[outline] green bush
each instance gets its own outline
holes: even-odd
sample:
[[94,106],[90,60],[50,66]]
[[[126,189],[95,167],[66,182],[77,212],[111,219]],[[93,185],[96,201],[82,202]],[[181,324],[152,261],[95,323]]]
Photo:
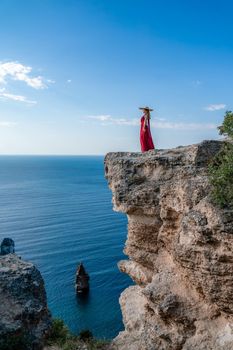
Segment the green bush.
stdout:
[[231,111],[227,111],[224,118],[223,124],[218,128],[221,135],[227,136],[227,139],[224,143],[220,151],[214,158],[209,166],[209,174],[210,182],[212,186],[211,195],[214,202],[218,205],[223,208],[233,208],[233,114]]
[[53,319],[50,334],[48,339],[49,343],[62,343],[66,341],[70,335],[69,330],[64,323],[63,320],[57,319]]
[[224,117],[224,120],[222,125],[218,127],[220,135],[224,135],[224,136],[228,137],[233,140],[233,112],[231,111],[227,111]]

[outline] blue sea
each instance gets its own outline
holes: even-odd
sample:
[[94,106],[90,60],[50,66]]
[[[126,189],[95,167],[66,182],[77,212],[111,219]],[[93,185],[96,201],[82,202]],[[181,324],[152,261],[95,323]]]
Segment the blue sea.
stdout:
[[[16,253],[26,260],[32,261],[39,269],[45,282],[49,307],[54,317],[63,319],[72,332],[77,334],[84,329],[90,329],[96,337],[110,339],[117,335],[119,331],[123,329],[121,312],[119,305],[119,295],[126,287],[132,283],[129,277],[119,272],[116,263],[125,256],[122,253],[126,236],[126,218],[123,214],[113,212],[111,201],[112,196],[104,176],[104,170],[103,157],[69,156],[0,156],[0,238],[9,237],[14,239],[16,246]],[[81,260],[90,276],[90,292],[87,298],[77,298],[74,287],[75,275],[77,265]]]

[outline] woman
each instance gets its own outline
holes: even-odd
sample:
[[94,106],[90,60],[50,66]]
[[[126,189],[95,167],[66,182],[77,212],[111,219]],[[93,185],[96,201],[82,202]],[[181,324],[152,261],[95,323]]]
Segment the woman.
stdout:
[[141,151],[143,152],[154,149],[154,146],[150,129],[150,112],[154,110],[147,107],[143,107],[138,109],[143,110],[144,113],[142,117],[141,118],[140,138],[141,147]]

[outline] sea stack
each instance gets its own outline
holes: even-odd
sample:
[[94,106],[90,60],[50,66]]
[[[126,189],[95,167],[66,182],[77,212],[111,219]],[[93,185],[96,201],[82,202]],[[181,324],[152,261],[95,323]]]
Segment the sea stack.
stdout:
[[76,293],[80,293],[84,294],[88,292],[89,290],[89,276],[87,272],[86,272],[84,267],[82,263],[82,262],[78,265],[76,275],[76,280],[75,285]]
[[15,253],[15,244],[13,240],[14,239],[8,238],[4,238],[1,244],[1,248],[0,255],[6,255],[8,254]]

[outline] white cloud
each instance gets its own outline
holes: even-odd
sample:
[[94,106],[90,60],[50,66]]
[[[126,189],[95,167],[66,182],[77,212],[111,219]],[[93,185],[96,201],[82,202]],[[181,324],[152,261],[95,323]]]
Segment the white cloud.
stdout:
[[[47,88],[49,84],[55,83],[56,82],[50,79],[45,80],[42,76],[38,75],[39,76],[32,76],[32,67],[24,65],[16,61],[10,61],[6,62],[0,62],[0,85],[7,85],[10,80],[21,81],[25,83],[34,89],[43,89]],[[36,104],[36,101],[30,100],[26,97],[22,95],[9,93],[5,88],[0,88],[0,98],[6,100],[11,100],[19,102],[23,102],[29,104]]]
[[186,130],[193,130],[212,129],[216,129],[217,127],[217,125],[210,123],[188,123],[170,122],[153,122],[152,121],[151,126],[158,129],[167,129]]
[[28,66],[26,66],[16,61],[11,61],[9,62],[0,62],[0,83],[5,84],[7,83],[7,79],[10,78],[14,80],[23,81],[29,86],[35,89],[42,89],[47,88],[47,85],[46,85],[42,76],[31,77],[29,74],[32,72],[32,67]]
[[[212,129],[216,129],[217,125],[210,123],[187,123],[171,122],[167,121],[163,118],[153,118],[151,122],[151,127],[159,129],[166,129],[187,130],[193,130]],[[96,116],[91,116],[87,117],[87,118],[95,120],[101,123],[102,126],[115,125],[122,126],[139,126],[140,124],[140,120],[138,119],[116,118],[114,118],[109,115],[100,115]]]
[[4,121],[0,121],[0,127],[13,127],[17,125],[17,123],[13,122]]
[[53,84],[57,81],[50,79],[45,80],[48,82],[46,83]]
[[102,122],[101,123],[101,125],[109,125],[113,124],[116,125],[129,125],[134,126],[139,125],[139,120],[137,119],[116,118],[114,118],[109,115],[99,115],[97,116],[88,116],[87,118]]
[[96,120],[101,121],[110,121],[112,119],[110,115],[100,115],[96,116],[88,116],[87,118]]
[[70,83],[71,83],[71,81],[73,80],[69,79],[65,82]]
[[221,110],[226,108],[226,104],[212,104],[204,108],[204,110],[209,111],[216,111]]
[[3,89],[0,89],[0,98],[6,100],[11,100],[19,102],[22,102],[30,104],[35,104],[38,102],[29,100],[24,96],[20,95],[12,94],[5,92],[5,88],[1,88]]

